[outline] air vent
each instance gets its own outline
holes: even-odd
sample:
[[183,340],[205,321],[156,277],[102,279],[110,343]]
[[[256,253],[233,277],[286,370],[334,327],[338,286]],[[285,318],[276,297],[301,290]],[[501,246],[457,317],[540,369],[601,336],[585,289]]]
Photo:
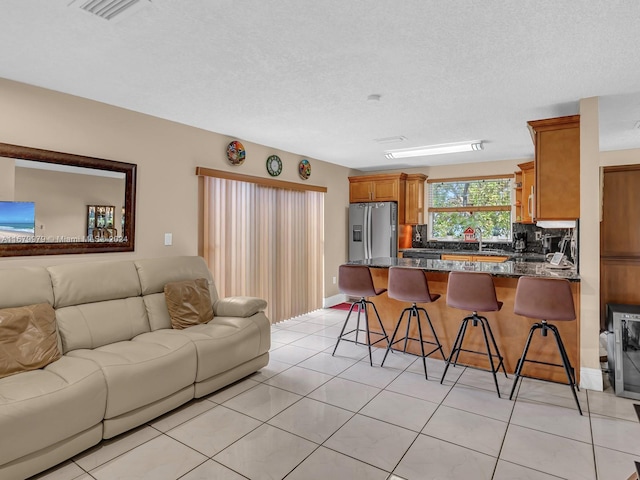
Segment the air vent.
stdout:
[[88,13],[110,21],[116,18],[120,19],[123,17],[128,16],[140,10],[140,9],[150,5],[150,0],[72,0],[69,6],[74,6]]

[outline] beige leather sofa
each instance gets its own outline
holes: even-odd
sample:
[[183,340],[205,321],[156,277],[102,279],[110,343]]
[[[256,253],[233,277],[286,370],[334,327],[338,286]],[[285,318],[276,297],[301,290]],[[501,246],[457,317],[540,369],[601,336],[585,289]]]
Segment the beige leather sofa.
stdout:
[[[247,297],[219,299],[209,271],[202,258],[194,256],[111,262],[78,263],[46,267],[32,267],[0,269],[0,309],[49,302],[55,308],[61,358],[41,369],[10,375],[0,380],[0,479],[23,479],[53,466],[100,442],[140,425],[193,399],[204,396],[267,365],[270,345],[270,323],[263,311],[267,304],[263,300]],[[215,317],[208,323],[177,330],[172,328],[163,290],[168,282],[207,278]]]

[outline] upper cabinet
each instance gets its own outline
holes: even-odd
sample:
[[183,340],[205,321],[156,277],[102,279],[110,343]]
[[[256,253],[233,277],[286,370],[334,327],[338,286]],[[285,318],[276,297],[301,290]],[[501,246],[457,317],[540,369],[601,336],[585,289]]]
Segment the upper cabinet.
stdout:
[[[534,220],[567,220],[578,219],[580,215],[580,115],[575,115],[528,122],[529,127],[535,147],[535,171]],[[522,204],[525,199],[524,181],[523,179]]]
[[422,174],[408,174],[406,180],[406,190],[405,213],[405,224],[424,224],[424,186],[427,176]]
[[398,174],[386,174],[349,177],[350,187],[350,203],[367,202],[395,201],[399,201],[401,195],[404,196],[405,190],[405,183],[407,175],[403,173]]
[[384,174],[349,177],[350,187],[350,203],[394,201],[398,203],[398,224],[405,224],[405,194],[407,174],[401,173],[394,174]]
[[535,205],[535,174],[534,161],[517,165],[521,170],[515,173],[516,222],[521,223],[533,223],[534,219]]

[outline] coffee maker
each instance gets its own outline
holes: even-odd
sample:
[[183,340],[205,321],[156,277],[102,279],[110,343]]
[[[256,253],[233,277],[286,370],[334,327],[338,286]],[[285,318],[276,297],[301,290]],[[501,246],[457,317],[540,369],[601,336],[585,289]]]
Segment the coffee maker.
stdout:
[[526,248],[527,244],[526,243],[526,232],[517,232],[519,233],[514,233],[514,240],[513,244],[515,252],[520,253],[524,252]]

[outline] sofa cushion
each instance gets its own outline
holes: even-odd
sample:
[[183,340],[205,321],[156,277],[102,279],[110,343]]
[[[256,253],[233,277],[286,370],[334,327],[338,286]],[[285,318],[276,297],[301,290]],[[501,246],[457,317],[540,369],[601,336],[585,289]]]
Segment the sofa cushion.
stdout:
[[98,302],[58,308],[56,314],[59,333],[62,340],[63,353],[84,348],[90,349],[121,341],[130,340],[136,336],[150,331],[149,324],[143,300],[140,296],[122,299]]
[[203,258],[198,256],[178,256],[176,257],[168,257],[149,259],[135,260],[134,263],[137,268],[143,295],[162,293],[167,283],[185,280],[192,280],[200,278],[206,278],[209,282],[209,288],[211,296],[212,304],[219,298],[216,291],[211,274]]
[[128,341],[112,343],[92,350],[84,349],[75,350],[67,354],[72,357],[91,360],[100,366],[106,381],[108,394],[105,418],[109,419],[153,403],[178,391],[194,382],[197,365],[195,346],[187,337],[171,335],[172,329],[141,334]]
[[0,309],[0,378],[18,373],[41,368],[59,359],[61,355],[58,346],[58,339],[55,321],[55,310],[47,303],[28,306]]
[[43,369],[30,371],[0,379],[0,432],[6,432],[0,436],[0,465],[60,442],[101,423],[106,408],[106,391],[104,378],[98,365],[87,360],[63,356]]
[[198,359],[198,367],[195,382],[202,381],[226,371],[267,352],[261,351],[261,341],[260,328],[249,318],[239,318],[215,317],[211,322],[190,327],[176,332],[189,337],[196,347]]
[[173,329],[183,329],[190,326],[208,322],[213,319],[213,312],[207,279],[202,278],[198,279],[167,283],[164,288],[165,298]]
[[130,261],[120,261],[118,262],[94,262],[60,265],[47,267],[52,282],[55,299],[54,307],[57,309],[62,307],[139,296],[141,289],[135,265]]
[[215,314],[222,316],[243,317],[249,317],[261,311],[265,310],[267,306],[267,302],[263,299],[255,297],[243,296],[237,296],[216,300],[214,307]]
[[43,267],[23,267],[21,268],[12,268],[2,269],[2,273],[0,276],[0,308],[19,307],[21,306],[42,303],[54,304],[54,299],[49,272]]

